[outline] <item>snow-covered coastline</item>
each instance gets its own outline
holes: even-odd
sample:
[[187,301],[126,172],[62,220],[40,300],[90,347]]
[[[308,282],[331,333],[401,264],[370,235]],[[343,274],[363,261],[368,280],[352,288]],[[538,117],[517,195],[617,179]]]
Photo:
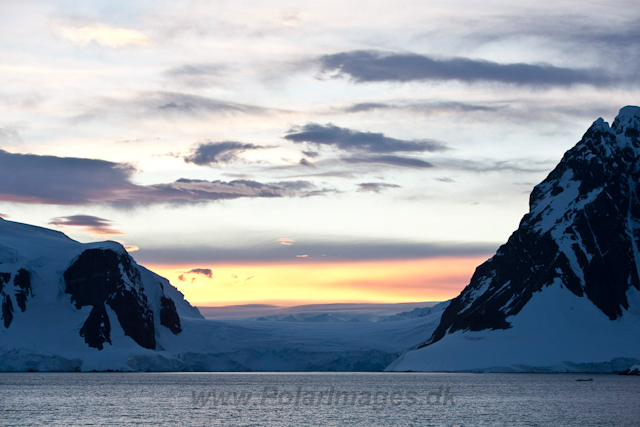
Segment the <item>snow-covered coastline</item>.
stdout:
[[[313,306],[285,309],[283,314],[257,321],[255,317],[222,315],[222,319],[206,319],[183,298],[182,294],[165,279],[137,264],[117,242],[81,244],[58,232],[0,219],[0,265],[2,318],[0,322],[0,371],[381,371],[398,356],[428,338],[435,328],[446,304],[390,305],[353,305]],[[125,313],[140,312],[146,329],[137,329],[139,321],[132,322],[120,312],[119,294],[127,295]],[[83,284],[84,274],[91,278],[91,285],[78,290],[78,283]],[[106,314],[98,321],[91,321],[97,307]],[[398,320],[386,321],[405,309],[411,309]],[[115,290],[101,289],[113,282],[121,283]],[[286,315],[294,317],[300,322],[280,321]],[[27,287],[19,279],[28,275]],[[93,257],[83,262],[83,254]],[[418,306],[423,308],[411,313]]]

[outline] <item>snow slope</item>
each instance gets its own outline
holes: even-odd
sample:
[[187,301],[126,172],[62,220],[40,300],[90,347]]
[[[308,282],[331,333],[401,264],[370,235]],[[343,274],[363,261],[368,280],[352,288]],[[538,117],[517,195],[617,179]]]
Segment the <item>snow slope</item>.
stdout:
[[[436,343],[404,354],[387,368],[387,371],[508,372],[621,372],[640,361],[640,341],[637,337],[640,330],[640,313],[624,316],[616,321],[612,321],[586,298],[578,298],[558,281],[541,292],[537,292],[519,314],[508,318],[512,328],[499,330],[469,331],[457,331]],[[640,293],[633,288],[631,298],[640,298]]]

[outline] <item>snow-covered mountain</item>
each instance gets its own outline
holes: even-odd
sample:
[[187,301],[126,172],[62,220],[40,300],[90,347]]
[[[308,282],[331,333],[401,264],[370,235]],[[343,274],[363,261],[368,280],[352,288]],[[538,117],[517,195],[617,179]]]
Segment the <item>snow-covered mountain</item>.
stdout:
[[518,228],[492,258],[477,268],[468,286],[450,304],[430,339],[392,364],[388,370],[441,371],[622,371],[637,363],[640,353],[640,107],[629,106],[622,109],[611,126],[601,118],[593,123],[580,142],[566,153],[561,161],[542,183],[536,186],[530,196],[530,212],[524,216]]
[[81,244],[56,231],[0,219],[0,370],[63,370],[115,368],[131,355],[163,350],[166,340],[181,336],[184,318],[201,318],[198,310],[185,301],[182,294],[165,279],[136,264],[120,244],[113,242]]
[[[429,309],[430,303],[419,304],[420,317],[404,313],[397,322],[378,321],[407,308],[415,309],[416,304],[378,305],[322,305],[277,309],[283,313],[270,320],[255,321],[256,317],[245,311],[238,317],[218,313],[216,320],[203,318],[168,281],[140,266],[115,242],[84,244],[74,241],[59,232],[0,219],[0,371],[89,371],[93,370],[156,371],[380,371],[404,352],[427,339],[437,325],[446,303]],[[247,307],[249,311],[260,313],[265,307]],[[283,321],[287,314],[297,321]]]

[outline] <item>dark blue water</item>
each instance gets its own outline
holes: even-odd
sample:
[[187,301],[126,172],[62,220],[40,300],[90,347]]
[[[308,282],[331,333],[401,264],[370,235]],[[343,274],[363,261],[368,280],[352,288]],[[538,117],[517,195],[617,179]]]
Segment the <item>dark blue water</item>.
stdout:
[[[0,426],[57,426],[80,425],[115,426],[145,425],[162,426],[472,426],[640,426],[640,378],[609,375],[543,374],[451,374],[319,373],[315,374],[225,373],[0,373]],[[593,381],[575,381],[593,377]]]

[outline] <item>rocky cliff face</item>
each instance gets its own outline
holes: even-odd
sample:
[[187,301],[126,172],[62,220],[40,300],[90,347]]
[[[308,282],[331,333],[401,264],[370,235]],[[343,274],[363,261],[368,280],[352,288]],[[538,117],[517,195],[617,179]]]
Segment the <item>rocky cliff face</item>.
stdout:
[[138,271],[134,268],[128,255],[102,249],[88,249],[82,253],[64,273],[67,293],[71,294],[71,300],[78,309],[84,306],[91,306],[92,309],[80,332],[89,346],[102,349],[104,342],[110,342],[110,324],[106,312],[105,305],[109,306],[115,313],[124,333],[144,348],[155,349],[154,318]]
[[422,347],[428,346],[457,331],[505,330],[511,327],[510,316],[517,316],[534,294],[557,282],[577,297],[586,298],[611,320],[617,320],[631,306],[627,296],[631,287],[640,290],[640,199],[640,107],[624,107],[611,126],[601,119],[597,120],[585,134],[580,142],[566,153],[561,161],[543,182],[536,186],[530,196],[530,212],[523,217],[519,227],[493,257],[478,267],[469,284],[444,312],[440,324],[431,337]]
[[26,301],[32,294],[30,273],[22,267],[13,272],[9,271],[0,273],[0,296],[1,308],[0,315],[6,329],[9,327],[13,319],[14,308],[12,300],[12,296],[20,310],[24,312],[26,308]]

